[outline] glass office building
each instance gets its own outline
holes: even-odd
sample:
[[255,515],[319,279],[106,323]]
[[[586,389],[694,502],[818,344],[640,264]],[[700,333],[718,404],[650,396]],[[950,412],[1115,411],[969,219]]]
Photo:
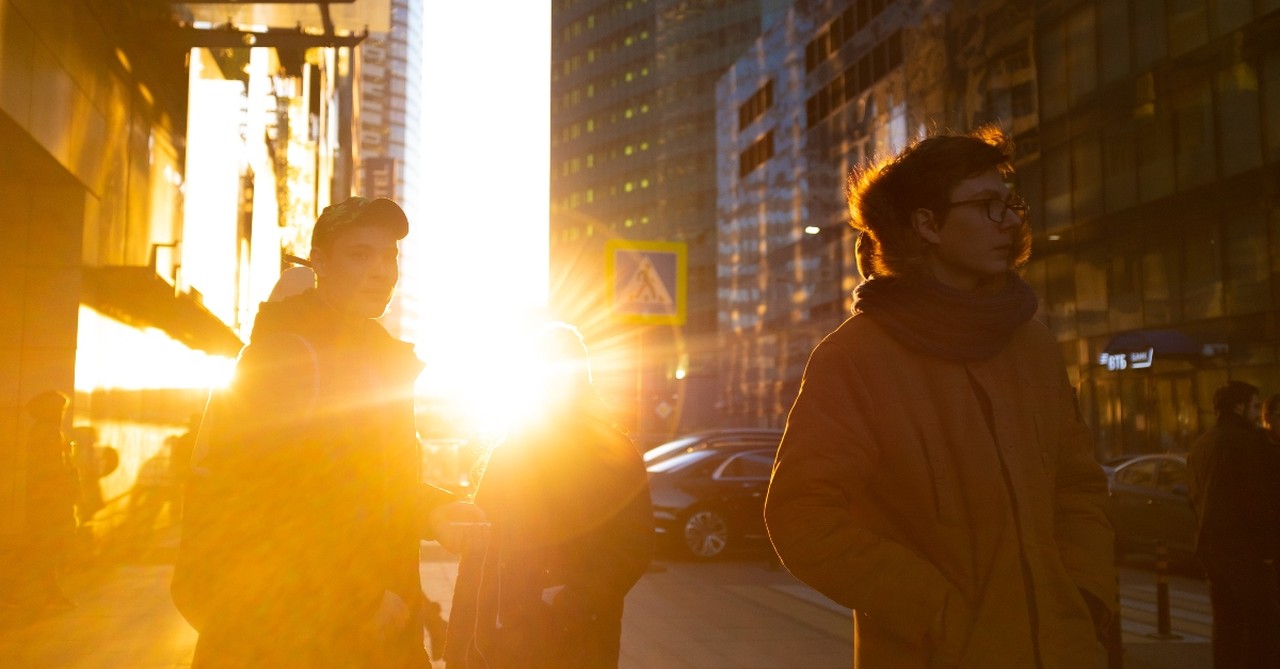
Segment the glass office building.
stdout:
[[[1280,297],[1280,2],[1273,0],[1163,3],[1144,0],[1092,0],[1076,2],[935,3],[854,1],[796,2],[786,22],[765,35],[720,84],[719,137],[722,153],[739,156],[740,167],[719,169],[718,224],[732,235],[720,251],[720,319],[726,404],[738,424],[779,424],[794,397],[807,351],[848,313],[848,292],[860,279],[851,263],[847,213],[830,203],[851,166],[941,128],[962,129],[985,123],[1000,124],[1017,142],[1017,187],[1033,206],[1034,254],[1024,274],[1042,298],[1040,314],[1058,338],[1086,420],[1097,435],[1098,455],[1183,449],[1212,423],[1211,393],[1230,378],[1252,382],[1268,393],[1280,392],[1277,310]],[[793,85],[803,41],[803,112]],[[837,285],[843,304],[831,310],[829,291]],[[807,242],[813,251],[785,250]],[[750,247],[754,267],[741,262]]]

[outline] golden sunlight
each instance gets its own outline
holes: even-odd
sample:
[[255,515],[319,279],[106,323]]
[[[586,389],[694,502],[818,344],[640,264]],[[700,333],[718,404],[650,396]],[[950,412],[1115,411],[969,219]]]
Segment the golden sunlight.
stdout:
[[[535,364],[525,346],[547,299],[550,90],[550,5],[522,0],[502,0],[496,12],[493,3],[440,3],[429,8],[424,26],[423,91],[467,91],[466,95],[432,95],[423,106],[420,196],[423,223],[406,241],[405,262],[414,262],[412,284],[400,286],[422,307],[419,331],[413,334],[419,357],[428,364],[418,384],[419,394],[465,407],[465,422],[478,432],[501,431],[523,416],[537,412]],[[504,46],[496,50],[474,49],[474,34],[456,29],[460,25],[485,25],[486,41]],[[503,81],[503,86],[476,86],[475,81]],[[467,68],[456,66],[459,53],[467,54]]]
[[[457,421],[475,434],[495,437],[541,414],[545,408],[545,361],[540,358],[532,344],[537,332],[533,325],[524,326],[509,322],[499,326],[458,329],[445,338],[435,342],[435,351],[455,351],[455,355],[437,355],[429,359],[427,369],[419,380],[418,393],[423,396],[448,398],[458,412]],[[474,318],[466,319],[474,325],[484,322]]]
[[78,390],[109,389],[198,389],[222,387],[229,383],[235,360],[193,350],[156,328],[136,329],[82,305],[79,312],[75,377]]

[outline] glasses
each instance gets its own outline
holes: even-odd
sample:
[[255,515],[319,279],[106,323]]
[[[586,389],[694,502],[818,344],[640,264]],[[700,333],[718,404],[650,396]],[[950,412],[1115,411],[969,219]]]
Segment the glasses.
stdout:
[[1004,200],[997,198],[985,198],[953,202],[947,202],[945,210],[956,206],[972,204],[981,204],[985,206],[987,215],[990,220],[997,223],[1002,223],[1008,211],[1012,210],[1020,221],[1026,221],[1029,210],[1029,206],[1025,200],[1015,194]]

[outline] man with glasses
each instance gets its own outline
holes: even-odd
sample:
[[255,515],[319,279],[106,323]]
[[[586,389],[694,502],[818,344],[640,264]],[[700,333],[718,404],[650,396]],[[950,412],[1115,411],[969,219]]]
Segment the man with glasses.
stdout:
[[920,141],[888,159],[854,172],[848,191],[852,224],[858,231],[858,266],[867,280],[855,291],[854,315],[814,349],[777,454],[765,512],[770,537],[785,566],[796,576],[855,612],[854,667],[1097,667],[1104,657],[1099,642],[1117,602],[1112,530],[1106,516],[1107,486],[1052,333],[1034,317],[1038,299],[1015,271],[1029,256],[1028,206],[1010,189],[1012,149],[1000,131],[988,128],[971,135],[939,135]]

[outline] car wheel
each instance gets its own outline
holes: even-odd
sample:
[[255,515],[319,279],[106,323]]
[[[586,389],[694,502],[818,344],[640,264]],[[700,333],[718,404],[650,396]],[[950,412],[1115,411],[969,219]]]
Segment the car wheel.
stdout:
[[682,534],[685,548],[689,555],[697,559],[711,559],[720,555],[728,548],[730,538],[729,523],[719,512],[709,509],[698,509],[689,514],[682,525]]

